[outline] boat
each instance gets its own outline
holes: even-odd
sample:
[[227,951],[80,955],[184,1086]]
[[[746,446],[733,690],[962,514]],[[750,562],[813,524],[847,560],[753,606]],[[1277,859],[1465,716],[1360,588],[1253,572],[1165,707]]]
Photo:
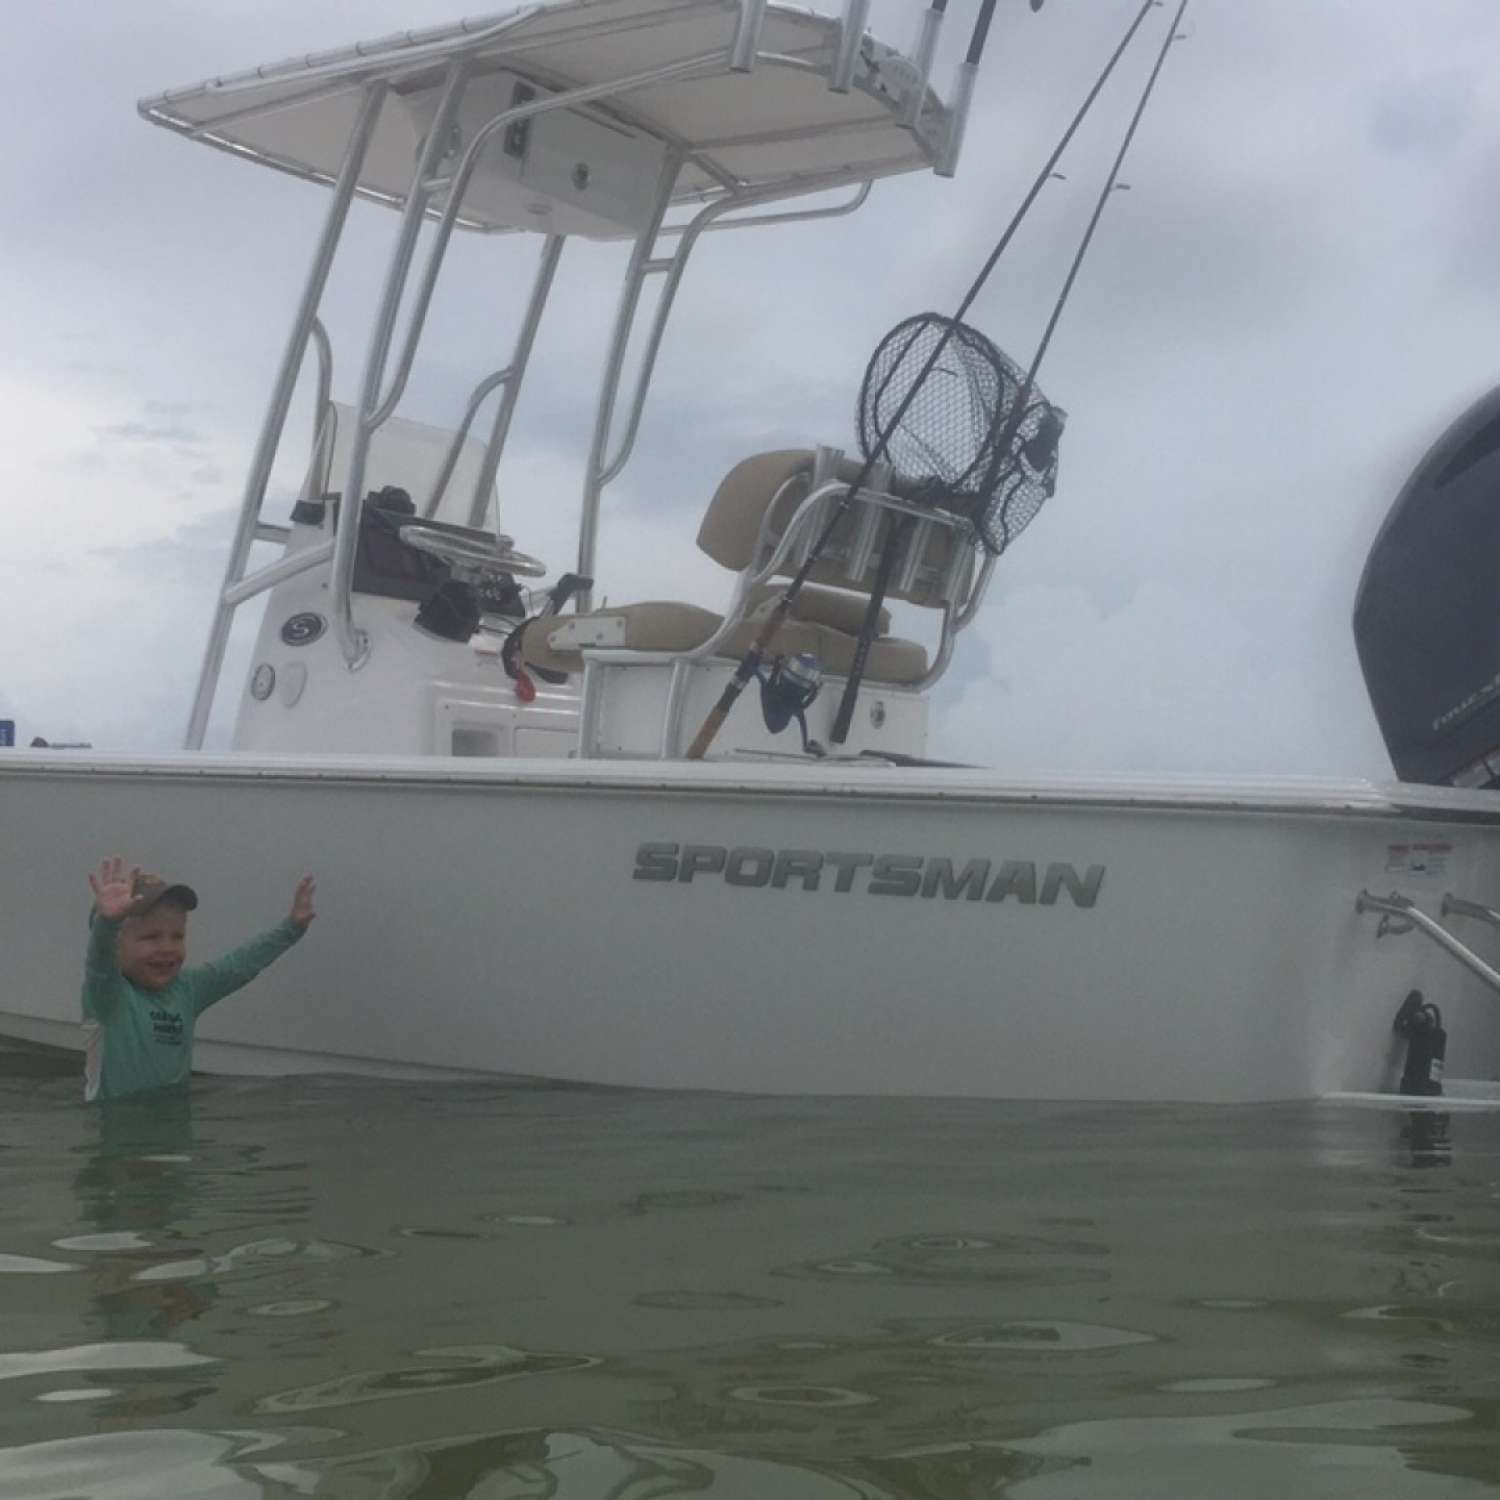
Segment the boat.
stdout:
[[[209,1072],[265,1074],[339,1070],[394,1076],[487,1075],[634,1087],[762,1092],[1241,1102],[1326,1097],[1500,1098],[1500,802],[1494,679],[1465,685],[1453,715],[1412,705],[1432,678],[1407,673],[1401,735],[1467,736],[1462,765],[1427,756],[1416,781],[1008,776],[929,755],[927,703],[983,605],[999,557],[965,514],[928,504],[843,434],[809,434],[804,447],[745,453],[698,508],[697,546],[723,571],[723,610],[632,597],[629,578],[607,574],[600,501],[630,461],[663,335],[692,252],[703,236],[860,212],[874,182],[911,173],[957,178],[990,3],[946,98],[932,76],[946,4],[932,0],[905,51],[868,32],[869,0],[846,0],[838,16],[767,0],[558,0],[216,78],[142,101],[145,120],[241,159],[328,186],[329,202],[254,454],[182,751],[148,756],[43,747],[0,751],[7,956],[0,1034],[80,1049],[81,874],[107,845],[204,891],[192,938],[200,954],[244,937],[249,913],[273,915],[302,867],[317,871],[325,905],[313,937],[200,1027],[195,1060]],[[542,559],[524,550],[524,513],[496,477],[567,239],[617,242],[624,270],[585,455],[575,552]],[[536,273],[513,341],[441,429],[399,413],[450,243],[459,234],[532,234]],[[398,225],[351,400],[336,400],[333,344],[318,313],[355,199],[389,206]],[[304,367],[316,394],[312,435],[289,517],[268,514],[268,483]],[[264,606],[227,751],[204,749],[237,610]],[[790,611],[759,671],[741,674],[769,615]],[[754,683],[705,748],[703,729],[736,681]],[[1473,421],[1441,440],[1422,473],[1452,465]],[[1373,560],[1362,601],[1401,597]]]

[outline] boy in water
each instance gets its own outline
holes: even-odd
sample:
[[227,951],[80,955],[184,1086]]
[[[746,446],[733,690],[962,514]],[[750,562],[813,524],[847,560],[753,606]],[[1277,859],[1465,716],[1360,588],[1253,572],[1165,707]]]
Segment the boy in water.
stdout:
[[289,915],[281,923],[216,961],[185,970],[187,916],[198,904],[197,894],[187,885],[169,884],[133,868],[127,878],[123,861],[117,857],[102,860],[97,874],[88,876],[94,901],[81,1002],[89,1031],[85,1076],[85,1101],[113,1099],[146,1090],[185,1082],[190,1074],[195,1021],[212,1004],[239,989],[300,939],[314,918],[314,881],[305,875],[297,885]]

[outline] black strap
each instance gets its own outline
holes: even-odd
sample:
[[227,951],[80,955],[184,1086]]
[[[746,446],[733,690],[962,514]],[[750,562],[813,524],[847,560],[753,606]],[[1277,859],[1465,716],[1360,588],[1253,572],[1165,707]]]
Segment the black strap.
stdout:
[[[518,678],[522,665],[521,658],[522,640],[526,628],[535,621],[558,615],[574,595],[593,586],[594,579],[570,572],[562,575],[547,594],[547,603],[541,611],[521,621],[505,639],[500,652],[502,667],[513,681]],[[560,685],[568,680],[568,673],[538,667],[528,663],[525,670],[551,685]]]
[[[540,614],[529,617],[516,626],[509,634],[502,645],[500,655],[502,667],[511,679],[518,679],[522,667],[521,652],[524,632],[531,623],[550,616]],[[568,673],[539,667],[531,663],[525,663],[525,671],[551,685],[560,685],[568,680]]]

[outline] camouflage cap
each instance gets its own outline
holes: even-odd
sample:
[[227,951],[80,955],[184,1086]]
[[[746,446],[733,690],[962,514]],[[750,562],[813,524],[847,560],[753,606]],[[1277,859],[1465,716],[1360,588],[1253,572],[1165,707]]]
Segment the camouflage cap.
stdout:
[[178,906],[187,911],[195,910],[200,902],[197,893],[187,884],[168,882],[154,875],[141,874],[134,882],[135,899],[130,915],[134,917],[142,916],[163,902]]

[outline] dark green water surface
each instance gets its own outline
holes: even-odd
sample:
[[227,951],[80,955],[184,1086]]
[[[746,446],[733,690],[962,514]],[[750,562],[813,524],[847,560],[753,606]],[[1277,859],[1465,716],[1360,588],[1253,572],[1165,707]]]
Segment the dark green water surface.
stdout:
[[1348,1105],[1237,1108],[749,1098],[345,1080],[197,1081],[189,1098],[99,1112],[81,1105],[76,1063],[0,1050],[0,1500],[312,1497],[649,1500],[667,1496],[1071,1500],[1098,1497],[1464,1496],[1500,1493],[1500,1114],[1435,1116]]

